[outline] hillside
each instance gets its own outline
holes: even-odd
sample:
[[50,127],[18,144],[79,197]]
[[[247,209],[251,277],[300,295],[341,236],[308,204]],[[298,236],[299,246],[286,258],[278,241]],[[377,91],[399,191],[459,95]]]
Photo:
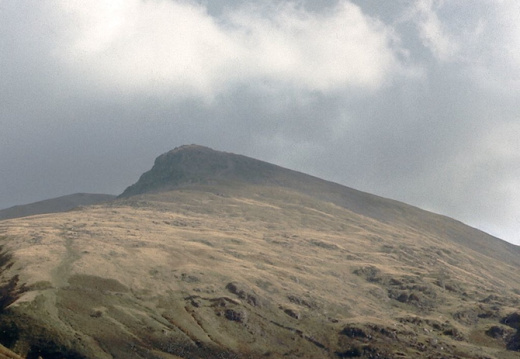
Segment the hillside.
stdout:
[[0,221],[1,266],[0,343],[26,358],[310,358],[452,358],[520,359],[520,278],[518,248],[454,220],[253,159],[196,146],[183,146],[159,157],[152,168],[116,200],[67,212]]
[[80,206],[85,206],[113,200],[116,196],[103,194],[75,193],[77,194],[68,195],[27,204],[14,206],[6,209],[0,210],[0,220],[30,216],[40,214],[64,212]]
[[123,198],[137,194],[158,192],[181,188],[194,184],[235,186],[246,184],[285,188],[310,196],[318,200],[329,202],[361,215],[381,222],[414,227],[440,237],[445,237],[473,250],[500,261],[504,261],[515,266],[520,266],[520,248],[451,219],[396,201],[363,192],[305,174],[244,156],[213,150],[204,146],[189,145],[182,146],[160,156],[156,159],[153,168],[142,175],[138,182],[127,188],[120,197]]

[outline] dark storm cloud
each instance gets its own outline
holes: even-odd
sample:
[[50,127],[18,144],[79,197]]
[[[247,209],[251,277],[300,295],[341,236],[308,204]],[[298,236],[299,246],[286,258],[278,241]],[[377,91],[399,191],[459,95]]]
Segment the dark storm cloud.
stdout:
[[0,117],[0,208],[80,191],[118,194],[152,166],[154,157],[181,144],[196,143],[227,151],[242,153],[449,215],[520,244],[517,234],[520,192],[519,97],[520,56],[515,51],[520,43],[519,5],[512,1],[495,2],[481,0],[474,3],[422,0],[413,2],[335,1],[270,2],[259,7],[258,2],[216,1],[212,2],[141,1],[111,2],[93,1],[88,6],[76,1],[34,1],[0,2],[0,98],[2,110]]

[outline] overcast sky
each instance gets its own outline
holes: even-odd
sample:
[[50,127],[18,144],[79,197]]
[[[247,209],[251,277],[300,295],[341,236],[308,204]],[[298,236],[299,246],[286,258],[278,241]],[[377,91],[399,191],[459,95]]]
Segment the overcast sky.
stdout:
[[181,0],[0,0],[0,209],[76,192],[119,194],[153,164],[155,157],[177,146],[194,143],[250,156],[325,178],[361,190],[396,199],[456,218],[513,243],[520,244],[520,2],[516,0],[359,0],[343,1],[325,0],[283,1]]

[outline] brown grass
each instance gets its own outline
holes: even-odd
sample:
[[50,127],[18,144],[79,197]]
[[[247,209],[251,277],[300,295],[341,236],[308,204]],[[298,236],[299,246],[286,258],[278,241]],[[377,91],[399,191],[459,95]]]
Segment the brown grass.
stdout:
[[[1,275],[4,281],[15,275],[29,289],[8,309],[9,313],[21,313],[49,330],[55,343],[87,357],[122,358],[139,353],[140,357],[169,358],[266,357],[339,358],[357,350],[362,357],[369,357],[371,350],[386,358],[435,358],[520,357],[518,353],[505,351],[505,343],[485,336],[486,329],[517,309],[520,302],[518,268],[493,260],[464,246],[439,232],[401,224],[389,224],[365,217],[333,204],[280,188],[255,186],[245,186],[240,188],[212,187],[182,190],[130,198],[107,205],[94,206],[71,212],[0,222],[1,243],[13,256],[15,264]],[[15,322],[28,333],[20,336],[17,347],[26,348],[22,355],[27,355],[34,340],[30,330]],[[350,337],[340,333],[348,326],[358,326],[365,336]]]

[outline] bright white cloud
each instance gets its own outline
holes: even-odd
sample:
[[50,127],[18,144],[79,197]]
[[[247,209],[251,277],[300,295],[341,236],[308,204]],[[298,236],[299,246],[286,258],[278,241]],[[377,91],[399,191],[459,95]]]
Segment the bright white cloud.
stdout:
[[100,87],[115,88],[123,92],[134,91],[169,91],[173,89],[186,94],[199,93],[207,93],[213,90],[221,73],[238,55],[234,43],[221,30],[213,19],[207,15],[202,7],[186,3],[161,0],[153,1],[132,0],[115,2],[93,1],[87,6],[82,2],[63,1],[64,13],[73,31],[73,36],[69,41],[65,41],[56,55],[67,64],[71,71],[85,72],[89,77],[98,81]]
[[290,4],[269,9],[268,17],[257,17],[258,11],[244,10],[230,15],[230,22],[243,34],[241,44],[247,44],[249,59],[248,64],[252,64],[257,75],[279,79],[300,85],[312,90],[325,91],[349,85],[363,87],[376,88],[382,84],[387,76],[397,69],[397,62],[394,52],[390,46],[393,39],[392,32],[381,23],[364,15],[357,6],[345,1],[324,14],[309,13]]
[[63,0],[55,15],[64,21],[62,41],[54,55],[65,62],[70,71],[82,73],[97,80],[100,87],[115,88],[124,91],[160,91],[177,94],[212,96],[230,85],[260,81],[297,87],[310,91],[329,91],[351,86],[369,89],[378,88],[400,68],[392,43],[394,36],[390,30],[381,23],[363,14],[358,7],[348,2],[342,2],[335,8],[323,13],[311,13],[293,4],[277,5],[272,4],[230,11],[218,19],[210,16],[204,7],[186,1],[147,0],[107,1],[97,0],[88,2]]

